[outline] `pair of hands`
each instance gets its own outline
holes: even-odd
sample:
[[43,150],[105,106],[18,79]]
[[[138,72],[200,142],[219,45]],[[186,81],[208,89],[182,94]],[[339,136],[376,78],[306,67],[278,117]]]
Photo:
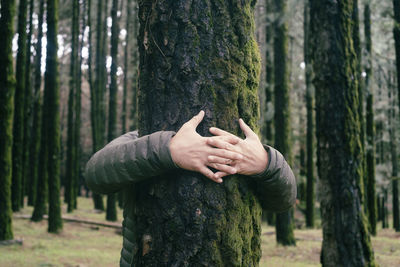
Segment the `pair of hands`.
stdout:
[[[171,140],[169,146],[171,156],[174,162],[180,167],[187,170],[196,171],[201,173],[210,179],[218,183],[222,183],[222,177],[233,174],[254,175],[264,171],[268,163],[268,154],[265,150],[258,137],[242,119],[239,120],[240,127],[246,137],[244,140],[230,133],[218,128],[212,127],[208,130],[215,136],[209,137],[202,137],[196,132],[196,128],[204,118],[204,111],[199,111],[201,112],[183,125]],[[210,167],[216,169],[215,173],[208,168]]]

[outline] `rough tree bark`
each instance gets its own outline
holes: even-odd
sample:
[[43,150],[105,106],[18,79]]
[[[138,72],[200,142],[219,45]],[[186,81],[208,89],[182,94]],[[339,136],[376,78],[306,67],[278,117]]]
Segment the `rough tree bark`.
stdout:
[[[274,6],[276,14],[278,14],[278,18],[274,22],[274,103],[275,111],[274,115],[275,137],[275,148],[279,150],[290,164],[292,156],[291,154],[290,133],[290,106],[289,91],[288,76],[289,74],[287,60],[288,49],[287,38],[287,24],[284,17],[286,10],[286,1],[274,0]],[[292,214],[293,210],[288,210],[290,211],[276,214],[276,238],[278,243],[284,245],[295,245],[295,241],[293,229],[293,221]]]
[[[111,36],[111,55],[112,61],[110,73],[109,96],[109,103],[108,126],[108,134],[107,138],[108,142],[112,141],[113,139],[117,137],[117,92],[118,88],[117,81],[118,56],[119,24],[118,11],[119,1],[117,0],[112,0],[112,4],[111,15],[112,19]],[[116,193],[112,193],[107,195],[107,201],[106,220],[111,221],[117,221],[116,197]]]
[[377,208],[375,188],[375,133],[374,112],[373,108],[374,100],[374,93],[371,84],[373,76],[372,69],[372,48],[371,25],[371,18],[370,5],[365,3],[364,8],[364,31],[366,51],[367,52],[366,59],[367,63],[365,69],[366,76],[365,79],[365,91],[367,94],[366,119],[366,135],[367,139],[366,154],[366,158],[367,172],[366,176],[367,187],[366,196],[368,211],[369,227],[372,235],[376,236],[377,212]]
[[79,0],[73,0],[72,7],[72,22],[71,47],[69,87],[68,108],[68,118],[67,141],[67,151],[66,170],[65,177],[66,181],[65,186],[65,201],[67,204],[67,211],[72,212],[75,206],[75,188],[77,185],[78,179],[75,167],[77,158],[76,157],[78,147],[76,145],[75,136],[76,118],[76,98],[78,81],[79,61],[78,55],[79,45]]
[[[57,53],[58,43],[57,45],[58,15],[58,0],[47,0],[47,15],[46,20],[48,29],[47,32],[47,47],[44,97],[48,102],[47,113],[43,112],[43,117],[47,117],[45,127],[46,134],[42,134],[42,145],[47,153],[47,167],[46,171],[48,176],[49,211],[48,230],[50,232],[56,233],[62,230],[61,206],[60,199],[60,123],[59,100],[59,91],[58,70]],[[43,136],[48,138],[43,140]]]
[[13,211],[19,211],[21,204],[21,195],[23,195],[22,178],[23,180],[23,155],[24,149],[23,145],[24,123],[24,104],[25,88],[26,54],[26,43],[27,33],[26,35],[27,0],[22,0],[19,2],[18,21],[18,48],[16,64],[16,83],[14,102],[13,136],[12,165],[13,163],[12,176],[12,207]]
[[[190,1],[181,0],[157,1],[139,1],[140,30],[138,39],[140,47],[139,108],[139,131],[141,136],[160,130],[176,130],[202,108],[206,113],[204,121],[197,129],[200,135],[207,135],[209,126],[217,126],[237,134],[239,133],[237,120],[240,116],[255,129],[259,110],[257,91],[260,68],[260,61],[258,49],[254,36],[254,24],[253,13],[255,1],[242,1],[226,2],[202,0]],[[133,262],[135,266],[194,266],[198,265],[221,266],[257,266],[260,258],[261,209],[250,185],[248,177],[234,176],[226,178],[223,184],[217,184],[196,173],[180,170],[136,185],[136,201],[128,205],[135,205],[135,218],[134,231],[137,237],[134,247],[134,255]]]
[[13,138],[12,131],[13,109],[13,101],[15,89],[15,80],[13,67],[12,46],[12,42],[14,31],[13,26],[13,22],[15,10],[15,0],[9,1],[1,1],[0,15],[0,35],[3,39],[0,43],[0,128],[2,135],[0,139],[0,210],[0,240],[8,240],[13,239],[12,222],[11,184],[12,182],[12,146]]
[[[36,46],[35,70],[34,87],[34,103],[32,131],[32,135],[30,149],[30,163],[31,187],[28,196],[28,205],[34,205],[34,210],[41,211],[36,213],[35,218],[40,220],[44,212],[45,198],[47,187],[37,187],[38,183],[42,186],[43,182],[38,182],[44,177],[38,176],[41,139],[41,128],[42,130],[41,121],[41,90],[40,92],[42,78],[41,71],[42,46],[43,28],[44,6],[44,0],[41,0],[39,4],[38,25],[38,34],[37,36],[38,40]],[[40,203],[36,203],[39,198]],[[32,220],[34,220],[34,216],[32,216]]]
[[313,69],[315,76],[314,81],[317,119],[316,123],[318,146],[318,171],[320,179],[321,211],[323,234],[323,240],[321,256],[321,263],[325,266],[375,266],[369,233],[367,229],[366,220],[361,203],[362,198],[363,160],[360,136],[361,130],[359,108],[359,96],[357,76],[357,55],[353,45],[353,33],[352,16],[354,12],[354,0],[335,1],[323,0],[311,0],[310,5],[310,16]]
[[310,12],[309,1],[307,0],[304,7],[304,58],[305,66],[306,88],[306,98],[307,120],[307,166],[307,182],[306,205],[306,226],[311,228],[314,227],[315,218],[314,215],[314,210],[315,194],[314,185],[315,181],[314,176],[314,111],[314,89],[311,82],[312,72],[312,68],[310,56],[310,20]]

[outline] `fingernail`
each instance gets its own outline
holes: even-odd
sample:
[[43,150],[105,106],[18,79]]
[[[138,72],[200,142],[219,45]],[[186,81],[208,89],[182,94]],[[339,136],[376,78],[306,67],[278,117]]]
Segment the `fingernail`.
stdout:
[[217,181],[218,183],[222,183],[224,181],[220,178],[218,178]]

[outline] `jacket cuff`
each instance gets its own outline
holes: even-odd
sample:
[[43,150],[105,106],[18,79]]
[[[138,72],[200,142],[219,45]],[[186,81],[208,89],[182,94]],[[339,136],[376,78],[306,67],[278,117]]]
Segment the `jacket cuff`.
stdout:
[[257,178],[267,177],[270,174],[272,167],[276,165],[276,156],[275,149],[269,146],[265,145],[263,145],[268,154],[268,163],[265,169],[260,173],[253,175],[252,176],[252,177]]
[[175,137],[176,132],[172,131],[161,131],[160,138],[160,149],[159,154],[161,162],[164,164],[165,168],[170,169],[179,168],[173,160],[171,154],[169,145],[171,140],[174,135]]

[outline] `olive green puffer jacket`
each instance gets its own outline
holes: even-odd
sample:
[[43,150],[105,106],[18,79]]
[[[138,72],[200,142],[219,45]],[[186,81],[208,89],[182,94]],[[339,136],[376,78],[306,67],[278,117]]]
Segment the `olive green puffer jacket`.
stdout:
[[[178,168],[172,160],[169,149],[169,142],[176,132],[168,131],[162,131],[138,138],[137,130],[126,134],[114,140],[92,156],[86,166],[86,170],[85,177],[88,187],[95,192],[105,194],[117,192],[135,183],[150,177],[156,176],[173,169]],[[292,171],[282,155],[276,150],[268,146],[264,146],[268,153],[269,163],[265,171],[257,175],[251,176],[251,179],[255,179],[257,183],[257,195],[263,208],[264,209],[276,212],[281,212],[289,209],[294,204],[296,197],[296,182]],[[130,208],[124,208],[123,236],[123,247],[121,253],[120,266],[131,266],[133,246],[133,222]],[[129,205],[129,197],[126,204]]]

